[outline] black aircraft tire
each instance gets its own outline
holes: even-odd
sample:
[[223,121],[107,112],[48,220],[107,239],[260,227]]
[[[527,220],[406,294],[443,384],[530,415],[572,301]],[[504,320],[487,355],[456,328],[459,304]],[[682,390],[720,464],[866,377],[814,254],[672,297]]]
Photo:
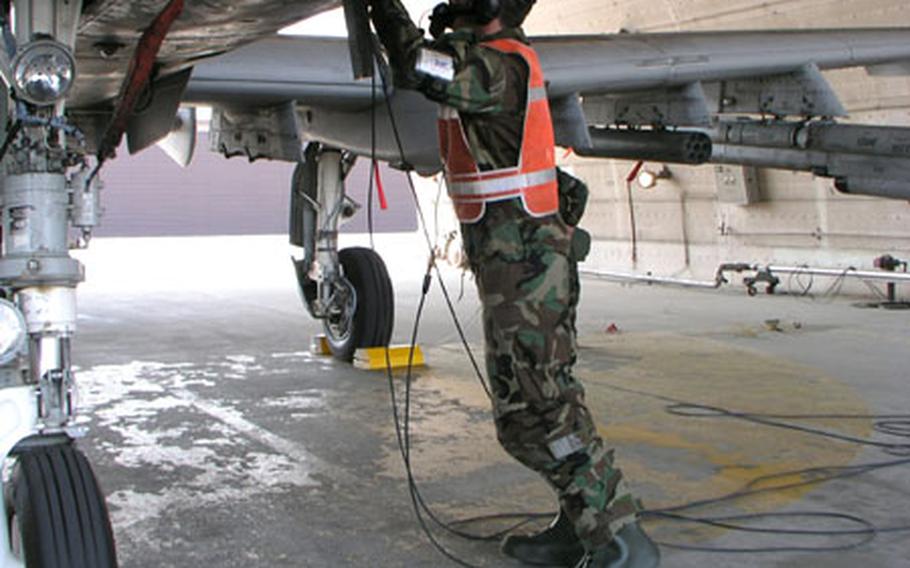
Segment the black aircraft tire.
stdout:
[[326,335],[333,355],[338,359],[349,362],[353,360],[356,349],[364,347],[374,347],[387,345],[391,338],[394,322],[394,295],[390,278],[382,258],[370,248],[354,247],[339,251],[339,260],[344,276],[356,291],[357,299],[353,319],[351,332],[340,340],[336,339],[330,329],[326,325]]
[[19,545],[27,568],[116,568],[117,564],[114,540],[106,504],[86,456],[70,445],[62,444],[25,450],[18,455],[11,482],[11,500],[9,513],[19,537]]

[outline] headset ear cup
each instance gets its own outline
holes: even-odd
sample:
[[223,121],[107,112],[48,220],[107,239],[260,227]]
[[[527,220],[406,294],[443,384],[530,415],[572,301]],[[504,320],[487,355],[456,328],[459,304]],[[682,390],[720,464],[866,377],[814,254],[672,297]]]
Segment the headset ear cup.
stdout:
[[500,15],[501,9],[501,4],[500,0],[487,0],[490,20],[494,19]]
[[480,24],[486,24],[499,16],[501,8],[500,0],[475,0],[474,5],[476,18]]

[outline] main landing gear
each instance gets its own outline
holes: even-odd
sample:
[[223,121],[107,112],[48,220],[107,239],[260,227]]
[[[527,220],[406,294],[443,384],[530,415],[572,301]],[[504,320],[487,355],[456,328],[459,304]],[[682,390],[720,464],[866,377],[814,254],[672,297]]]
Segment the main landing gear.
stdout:
[[371,249],[357,247],[338,250],[338,226],[356,213],[357,205],[345,195],[344,181],[353,164],[353,158],[343,152],[311,142],[304,152],[304,158],[295,171],[292,183],[290,242],[304,249],[304,259],[294,261],[300,292],[309,313],[322,321],[327,341],[334,356],[340,360],[351,361],[357,348],[387,346],[391,338],[394,321],[394,295],[390,278],[382,258]]

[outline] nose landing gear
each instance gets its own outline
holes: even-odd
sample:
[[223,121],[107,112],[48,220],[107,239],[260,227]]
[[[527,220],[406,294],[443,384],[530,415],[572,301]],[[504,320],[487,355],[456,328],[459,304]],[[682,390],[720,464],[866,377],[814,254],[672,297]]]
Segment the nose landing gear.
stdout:
[[0,294],[5,317],[0,318],[0,347],[0,483],[3,511],[0,515],[0,566],[36,568],[109,568],[117,565],[112,531],[105,501],[88,462],[72,441],[86,430],[75,418],[76,379],[70,350],[76,330],[76,288],[84,278],[82,265],[68,253],[71,248],[86,245],[101,215],[98,179],[89,173],[87,139],[65,114],[67,92],[76,73],[73,50],[82,2],[77,0],[37,2],[17,0],[5,3],[0,18],[2,60],[15,62],[21,81],[0,83],[0,114],[10,129],[0,133]]

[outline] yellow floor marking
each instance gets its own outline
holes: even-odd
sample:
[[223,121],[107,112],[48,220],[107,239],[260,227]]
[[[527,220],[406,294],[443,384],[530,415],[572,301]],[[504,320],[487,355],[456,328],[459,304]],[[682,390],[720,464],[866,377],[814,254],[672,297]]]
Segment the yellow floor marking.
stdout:
[[[587,339],[578,373],[586,383],[589,405],[607,442],[617,448],[617,460],[633,487],[637,487],[648,506],[659,507],[719,496],[742,489],[754,479],[811,467],[848,465],[860,451],[859,446],[833,441],[803,433],[721,417],[692,418],[668,415],[663,397],[744,412],[775,414],[869,414],[868,407],[853,388],[814,369],[758,352],[736,348],[713,340],[658,334]],[[763,493],[731,504],[726,511],[755,513],[773,511],[804,496],[816,485]],[[790,420],[796,424],[849,435],[864,439],[872,434],[869,420]],[[799,480],[797,476],[785,476],[766,483],[762,486],[782,486]],[[687,530],[687,538],[710,537],[717,531]],[[612,386],[647,392],[649,396],[613,390]]]
[[[608,444],[616,447],[617,461],[634,491],[652,508],[718,496],[740,489],[753,479],[809,467],[849,465],[857,456],[859,447],[799,433],[725,418],[689,418],[667,414],[664,400],[612,389],[614,385],[691,402],[748,412],[786,414],[869,414],[864,400],[853,388],[817,369],[709,339],[668,334],[627,334],[583,338],[577,373],[585,384],[588,404]],[[433,349],[434,367],[422,370],[415,383],[412,456],[421,478],[442,482],[511,467],[512,460],[498,447],[487,401],[462,353],[449,349]],[[545,484],[522,478],[509,484],[487,487],[483,481],[476,481],[480,493],[471,505],[473,512],[512,510],[548,510],[555,504]],[[814,489],[810,487],[761,494],[726,508],[725,512],[769,512],[796,501]],[[872,432],[869,420],[818,420],[794,422],[867,439]],[[713,536],[718,532],[674,525],[655,527],[658,537],[696,541]],[[402,476],[399,456],[391,445],[380,466],[389,475]],[[783,485],[798,480],[792,476],[773,480],[775,485]],[[466,503],[453,503],[454,511]]]

